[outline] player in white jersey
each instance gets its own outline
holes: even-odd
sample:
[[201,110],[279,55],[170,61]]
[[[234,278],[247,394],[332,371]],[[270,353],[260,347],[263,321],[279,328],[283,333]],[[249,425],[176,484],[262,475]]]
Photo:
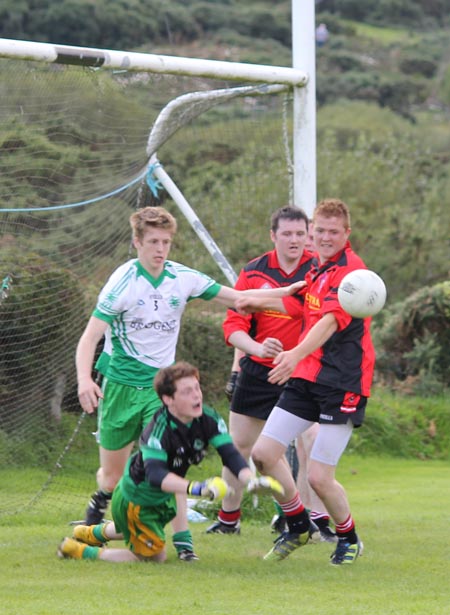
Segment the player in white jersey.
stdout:
[[[78,343],[76,355],[79,400],[83,410],[89,414],[93,413],[99,405],[98,430],[100,465],[97,475],[98,490],[91,498],[86,513],[86,525],[95,524],[102,520],[112,493],[122,474],[136,439],[161,404],[153,387],[153,379],[159,368],[170,366],[174,361],[182,314],[188,301],[197,298],[214,301],[231,308],[242,292],[219,284],[204,274],[167,259],[176,229],[176,219],[162,207],[147,207],[132,214],[130,220],[137,257],[120,266],[112,275],[100,293],[97,305]],[[188,529],[186,498],[180,495],[177,516],[173,522],[173,541],[178,553],[191,549],[193,556],[192,537]],[[110,327],[112,350],[101,388],[92,378],[92,368],[97,345]],[[275,289],[252,291],[274,297],[281,297],[296,291],[297,285]]]

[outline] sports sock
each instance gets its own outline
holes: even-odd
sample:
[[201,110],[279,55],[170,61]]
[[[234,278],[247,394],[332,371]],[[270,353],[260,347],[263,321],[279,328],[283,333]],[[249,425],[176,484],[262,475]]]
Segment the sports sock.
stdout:
[[240,508],[233,511],[225,511],[221,508],[218,514],[218,520],[225,525],[229,527],[235,527],[240,519],[241,515],[241,511]]
[[318,529],[323,529],[327,527],[329,527],[330,518],[328,514],[321,513],[319,512],[311,511],[310,515],[310,519],[320,528]]
[[357,538],[354,521],[350,513],[347,519],[343,523],[335,525],[336,533],[339,539],[346,539],[349,543],[356,544],[357,542]]
[[100,550],[100,549],[104,547],[98,547],[90,546],[86,545],[82,553],[82,559],[90,559],[94,560],[98,559]]
[[109,540],[104,533],[107,523],[101,523],[97,525],[96,525],[92,528],[92,532],[95,538],[100,541],[102,542],[106,542]]
[[280,505],[277,501],[278,500],[273,499],[274,506],[275,508],[276,514],[280,515],[284,515],[283,511]]
[[190,530],[183,531],[177,532],[173,534],[172,539],[173,544],[178,554],[186,550],[193,552],[193,539]]
[[308,514],[301,500],[298,491],[297,494],[288,502],[280,504],[283,512],[286,517],[286,519],[290,533],[300,534],[309,530],[310,522]]

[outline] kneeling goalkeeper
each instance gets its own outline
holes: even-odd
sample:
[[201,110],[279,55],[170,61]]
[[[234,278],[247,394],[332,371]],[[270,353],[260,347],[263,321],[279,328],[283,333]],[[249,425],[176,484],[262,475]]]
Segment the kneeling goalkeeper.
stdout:
[[[139,450],[129,459],[122,478],[116,487],[112,499],[112,514],[114,520],[91,526],[79,525],[74,528],[73,538],[64,538],[57,551],[60,557],[79,559],[99,559],[112,562],[133,561],[162,561],[166,560],[165,537],[165,527],[176,515],[176,503],[175,494],[179,493],[219,500],[226,495],[228,486],[219,476],[200,482],[187,480],[185,476],[190,466],[201,462],[210,443],[218,451],[223,463],[249,491],[268,490],[274,493],[282,493],[281,485],[270,477],[255,477],[244,459],[235,447],[229,434],[224,420],[211,407],[203,406],[198,369],[186,362],[179,362],[158,372],[154,381],[154,387],[163,405],[143,431],[139,443]],[[179,531],[175,531],[173,538],[181,560],[192,561],[199,559],[193,549],[190,531]],[[128,549],[103,548],[108,541],[124,539]]]

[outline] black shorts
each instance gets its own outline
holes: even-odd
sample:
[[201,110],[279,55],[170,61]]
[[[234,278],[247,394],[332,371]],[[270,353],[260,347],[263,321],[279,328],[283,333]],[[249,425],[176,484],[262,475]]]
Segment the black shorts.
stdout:
[[260,419],[265,421],[276,404],[284,386],[269,383],[267,379],[270,368],[257,363],[247,357],[243,357],[240,362],[241,370],[239,373],[230,406],[231,410],[236,413]]
[[359,427],[364,420],[367,397],[340,389],[308,381],[301,378],[291,378],[284,387],[277,404],[282,409],[306,420],[326,424],[345,424],[350,419],[355,427]]

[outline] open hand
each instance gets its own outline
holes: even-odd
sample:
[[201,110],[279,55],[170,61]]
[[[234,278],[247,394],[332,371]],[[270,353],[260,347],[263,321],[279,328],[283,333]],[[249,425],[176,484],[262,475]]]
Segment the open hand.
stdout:
[[98,406],[98,400],[103,398],[103,393],[99,385],[95,383],[92,379],[84,381],[80,381],[78,387],[78,397],[80,404],[85,412],[88,414],[92,414]]
[[298,356],[294,349],[282,352],[273,360],[275,367],[268,373],[268,381],[273,384],[277,384],[281,385],[287,382],[294,370],[299,360]]
[[283,345],[279,339],[275,338],[268,337],[262,342],[261,347],[261,353],[259,356],[262,358],[273,358],[283,351]]

